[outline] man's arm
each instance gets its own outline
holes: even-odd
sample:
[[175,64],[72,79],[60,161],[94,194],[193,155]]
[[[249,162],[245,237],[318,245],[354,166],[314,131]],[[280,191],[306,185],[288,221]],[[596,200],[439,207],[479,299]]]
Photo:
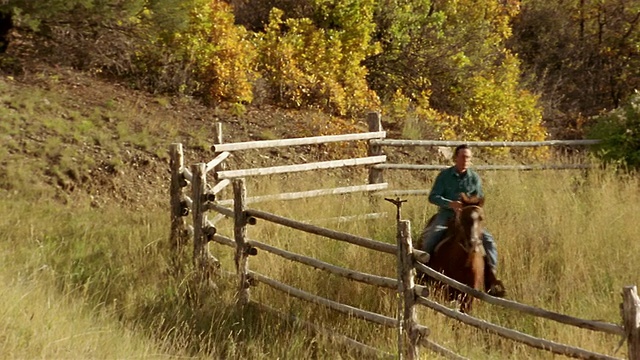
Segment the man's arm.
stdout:
[[476,191],[477,191],[476,195],[481,198],[484,198],[484,196],[482,188],[482,182],[480,176],[476,174],[477,181],[476,185],[477,189]]
[[453,201],[444,197],[445,187],[445,183],[444,172],[440,172],[435,181],[428,198],[429,202],[440,207],[445,208],[450,208],[450,203]]

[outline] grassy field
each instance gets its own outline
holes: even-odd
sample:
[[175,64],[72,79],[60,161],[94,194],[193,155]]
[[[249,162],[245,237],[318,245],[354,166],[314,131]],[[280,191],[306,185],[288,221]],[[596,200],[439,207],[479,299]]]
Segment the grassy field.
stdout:
[[[198,158],[211,137],[212,125],[198,117],[208,112],[206,108],[191,116],[189,132],[180,121],[192,104],[183,107],[142,94],[122,95],[122,90],[75,73],[34,73],[31,86],[11,79],[0,78],[0,205],[4,211],[0,221],[0,304],[0,342],[3,358],[94,358],[359,359],[363,356],[304,330],[300,325],[282,321],[251,306],[240,312],[234,304],[235,284],[224,276],[216,279],[216,288],[197,287],[192,271],[189,247],[179,254],[170,253],[167,145],[178,141],[187,143],[187,163],[210,160]],[[619,323],[622,286],[640,284],[639,239],[640,229],[639,176],[607,168],[582,171],[483,172],[489,230],[497,239],[500,255],[500,272],[512,300],[583,318]],[[371,201],[362,193],[294,201],[250,205],[254,208],[391,243],[395,242],[395,209],[389,202]],[[394,317],[397,310],[395,293],[355,283],[263,253],[249,259],[251,269],[305,290]],[[395,278],[395,257],[261,222],[249,229],[249,238],[345,267]],[[554,356],[455,323],[427,309],[419,309],[420,322],[432,329],[432,339],[472,359],[550,359]],[[307,318],[393,354],[397,336],[395,331],[340,316],[329,310],[309,305],[260,285],[251,289],[251,297],[287,313]],[[473,315],[537,336],[612,355],[619,338],[573,328],[479,303]],[[366,183],[366,172],[336,170],[258,178],[248,182],[248,196]],[[422,196],[413,196],[403,207],[403,218],[411,220],[414,239],[436,209]],[[429,188],[435,173],[387,172],[392,188]],[[382,211],[389,213],[385,219],[353,223],[324,223],[321,218]],[[231,249],[212,243],[210,249],[227,271],[234,269]],[[327,148],[302,154],[283,154],[299,162],[326,155]],[[254,159],[265,159],[260,154],[233,159],[243,167],[255,166]],[[232,235],[232,220],[219,222],[219,233]],[[234,133],[244,141],[250,133],[262,131],[246,126]],[[625,345],[614,355],[625,357]],[[422,158],[415,151],[405,155]]]
[[[4,305],[0,319],[0,346],[10,358],[237,358],[270,359],[360,357],[320,337],[315,337],[293,324],[282,322],[251,307],[241,314],[233,305],[234,283],[220,277],[217,289],[201,289],[193,285],[188,254],[183,255],[180,270],[171,265],[168,243],[168,209],[155,205],[138,212],[111,205],[96,209],[80,200],[66,206],[54,201],[11,194],[0,198],[5,215],[0,220],[0,276],[5,284],[0,299]],[[589,171],[489,172],[483,174],[487,196],[488,229],[497,237],[500,253],[500,272],[513,300],[579,317],[619,323],[620,292],[623,286],[640,283],[640,264],[637,260],[640,212],[638,177],[610,170]],[[250,259],[250,268],[303,289],[356,306],[394,316],[396,309],[394,293],[330,276],[264,253]],[[298,232],[261,221],[250,229],[248,237],[352,269],[393,277],[395,273],[394,257]],[[385,220],[327,225],[337,229],[389,242],[394,242],[394,207],[386,202],[372,203],[362,195],[339,196],[250,206],[301,220],[319,219],[318,209],[322,209],[322,217],[350,215],[379,210],[391,213]],[[432,329],[432,339],[471,358],[551,359],[551,355],[460,325],[426,309],[419,310],[420,321]],[[252,298],[292,314],[304,315],[373,346],[393,353],[396,339],[395,331],[338,316],[330,311],[305,304],[261,285],[252,289]],[[538,336],[608,354],[616,348],[619,338],[557,324],[479,303],[474,312],[479,317]],[[293,190],[287,184],[304,189],[317,188],[319,178],[325,187],[346,181],[327,175],[289,176],[290,182],[256,181],[249,183],[249,195]],[[436,208],[426,204],[426,197],[411,197],[403,209],[404,218],[410,219],[415,236]],[[233,269],[231,250],[212,243],[211,250],[228,270]],[[406,188],[426,187],[430,184],[412,182],[403,174],[396,174]],[[231,235],[231,220],[222,220],[219,233]],[[615,355],[625,356],[625,346]]]

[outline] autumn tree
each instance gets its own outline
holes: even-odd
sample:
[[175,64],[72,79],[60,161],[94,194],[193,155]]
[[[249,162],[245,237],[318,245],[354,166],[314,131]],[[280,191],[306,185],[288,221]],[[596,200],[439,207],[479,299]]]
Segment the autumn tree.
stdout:
[[640,86],[640,2],[633,0],[600,1],[586,0],[561,1],[557,0],[530,0],[523,2],[521,12],[514,20],[514,36],[509,45],[523,60],[525,69],[533,75],[532,84],[544,95],[545,115],[562,133],[572,129],[575,135],[580,135],[582,123],[586,117],[597,114],[602,110],[616,108]]
[[389,103],[403,103],[398,98],[406,97],[409,112],[420,121],[425,122],[435,135],[445,138],[520,140],[539,140],[545,137],[536,96],[525,90],[521,83],[520,63],[516,55],[509,51],[504,44],[511,34],[510,20],[517,11],[517,4],[507,5],[502,1],[489,0],[477,1],[438,2],[427,0],[385,0],[378,2],[375,20],[378,27],[376,38],[382,45],[382,52],[366,60],[371,87]]
[[288,17],[283,10],[275,8],[271,10],[268,24],[259,42],[260,70],[267,84],[268,91],[275,102],[288,107],[299,108],[314,108],[340,115],[348,115],[361,114],[363,110],[377,108],[377,96],[369,89],[366,79],[367,70],[362,64],[363,60],[379,51],[371,36],[375,26],[372,21],[374,0],[312,0],[307,3],[312,7],[311,17],[296,18]]

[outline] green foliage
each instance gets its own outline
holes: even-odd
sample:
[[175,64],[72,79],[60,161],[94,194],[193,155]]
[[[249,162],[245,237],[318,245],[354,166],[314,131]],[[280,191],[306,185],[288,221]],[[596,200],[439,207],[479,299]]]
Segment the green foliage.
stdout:
[[[398,90],[384,112],[407,133],[414,137],[419,133],[423,138],[454,139],[473,141],[499,140],[504,141],[540,141],[545,139],[546,131],[542,124],[542,115],[535,95],[521,88],[519,84],[520,75],[517,58],[507,53],[503,63],[487,72],[478,73],[461,85],[460,93],[456,100],[461,111],[457,113],[437,110],[431,103],[431,91],[423,91],[413,99]],[[545,151],[540,149],[526,154],[540,156],[546,155]]]
[[316,108],[342,115],[354,114],[377,105],[377,97],[368,87],[365,78],[367,69],[360,63],[367,57],[379,51],[371,38],[374,26],[372,22],[373,8],[373,0],[324,1],[318,0],[313,3],[316,13],[316,21],[309,18],[291,18],[284,20],[284,12],[276,8],[272,10],[265,33],[260,42],[260,68],[274,100],[286,106],[297,108]]
[[378,35],[383,45],[383,52],[366,61],[371,71],[369,78],[373,88],[390,103],[395,118],[402,123],[404,129],[416,128],[415,124],[421,124],[421,131],[427,135],[445,139],[486,140],[543,140],[546,134],[542,126],[541,111],[537,104],[539,98],[521,87],[520,62],[515,55],[506,50],[505,43],[511,33],[509,22],[516,11],[515,7],[505,6],[497,1],[464,1],[439,3],[423,0],[397,0],[388,2],[380,2],[376,15],[376,21],[379,26]]
[[393,0],[378,3],[375,19],[377,26],[376,38],[382,43],[382,53],[367,60],[366,64],[370,71],[369,78],[372,87],[384,99],[389,99],[399,89],[415,100],[424,90],[432,90],[431,101],[436,108],[444,110],[457,111],[455,97],[459,97],[459,86],[478,71],[486,70],[494,64],[502,61],[504,42],[510,33],[508,22],[512,10],[493,0],[477,1],[435,2],[428,0]]
[[598,146],[597,155],[601,158],[608,162],[633,168],[640,168],[640,94],[637,90],[629,99],[618,108],[606,114],[596,117],[594,122],[588,130],[589,137],[603,140]]

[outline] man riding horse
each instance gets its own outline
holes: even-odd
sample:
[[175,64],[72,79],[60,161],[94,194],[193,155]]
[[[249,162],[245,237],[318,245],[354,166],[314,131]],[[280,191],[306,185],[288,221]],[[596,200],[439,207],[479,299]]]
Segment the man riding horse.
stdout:
[[[444,238],[447,231],[447,223],[462,209],[463,204],[460,200],[461,193],[471,196],[483,197],[480,175],[470,168],[473,153],[467,144],[456,147],[454,154],[455,165],[441,171],[436,179],[429,196],[429,202],[438,206],[439,210],[430,224],[425,228],[421,237],[423,250],[432,256],[436,247]],[[497,250],[493,236],[484,228],[482,235],[482,241],[486,254],[486,263],[492,279],[487,285],[489,295],[503,297],[506,293],[501,281],[497,279],[497,269],[498,257]]]

